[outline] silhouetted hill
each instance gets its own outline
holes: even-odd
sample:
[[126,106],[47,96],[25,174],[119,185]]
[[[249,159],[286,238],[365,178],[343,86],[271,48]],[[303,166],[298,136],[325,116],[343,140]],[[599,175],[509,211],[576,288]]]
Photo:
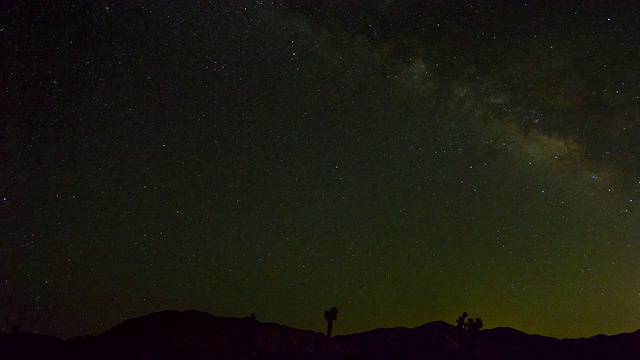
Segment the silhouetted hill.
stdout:
[[22,333],[12,334],[0,334],[0,359],[199,359],[426,359],[558,359],[636,359],[640,353],[640,330],[633,333],[610,336],[599,335],[588,339],[558,339],[528,334],[509,328],[483,330],[476,333],[461,330],[440,320],[413,328],[376,329],[362,333],[334,337],[330,340],[322,333],[296,329],[273,323],[263,323],[247,318],[243,319],[220,317],[197,311],[165,311],[125,321],[100,335],[74,338],[64,341],[54,337]]
[[64,340],[55,337],[21,332],[20,333],[0,334],[0,359],[69,359],[73,359],[75,353]]
[[221,358],[228,359],[263,358],[289,358],[297,354],[311,356],[320,350],[320,346],[325,344],[324,335],[315,332],[295,329],[277,324],[263,323],[247,318],[242,319],[219,317],[196,311],[165,311],[126,321],[103,334],[94,337],[73,339],[76,348],[81,349],[82,353],[94,359],[174,359],[178,358],[201,359]]

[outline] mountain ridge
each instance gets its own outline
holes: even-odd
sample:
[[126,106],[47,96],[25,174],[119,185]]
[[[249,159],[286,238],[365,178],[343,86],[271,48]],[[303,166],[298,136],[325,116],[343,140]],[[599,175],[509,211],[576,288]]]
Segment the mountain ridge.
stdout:
[[562,359],[570,358],[594,359],[631,359],[640,354],[640,330],[614,335],[597,335],[589,338],[561,339],[526,333],[516,329],[501,327],[474,332],[463,330],[443,321],[435,321],[414,327],[379,328],[359,333],[335,336],[330,339],[320,332],[298,329],[275,323],[261,322],[249,317],[245,318],[222,317],[194,310],[180,311],[167,310],[129,319],[100,334],[91,336],[80,336],[65,340],[49,336],[24,333],[0,334],[0,358],[9,359],[222,359],[411,359],[419,358],[448,359]]

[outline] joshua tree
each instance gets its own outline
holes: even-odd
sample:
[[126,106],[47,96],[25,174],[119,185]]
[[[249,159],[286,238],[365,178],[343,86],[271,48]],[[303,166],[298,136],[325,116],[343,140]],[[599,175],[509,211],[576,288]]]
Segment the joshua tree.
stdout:
[[468,315],[467,312],[464,312],[456,321],[459,329],[464,329],[466,324],[465,325],[465,321]]
[[466,326],[467,330],[474,330],[476,325],[475,322],[475,320],[473,318],[469,318],[467,321]]
[[466,325],[468,330],[473,331],[477,331],[479,330],[483,327],[483,323],[481,318],[476,318],[475,321],[471,318],[469,318],[467,323]]
[[467,319],[468,315],[465,311],[456,321],[458,330],[459,329],[461,329],[473,331],[477,331],[481,329],[483,327],[483,323],[481,318],[475,318],[477,319],[469,318]]
[[331,337],[332,328],[333,324],[333,321],[337,320],[338,309],[336,307],[332,307],[329,311],[325,311],[324,316],[327,322],[328,322],[327,333],[327,337]]

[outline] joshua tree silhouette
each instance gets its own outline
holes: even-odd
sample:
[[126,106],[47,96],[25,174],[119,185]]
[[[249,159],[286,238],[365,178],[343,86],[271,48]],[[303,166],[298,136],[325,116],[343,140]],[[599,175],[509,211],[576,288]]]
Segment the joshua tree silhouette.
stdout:
[[459,329],[469,330],[472,331],[476,331],[480,330],[483,326],[483,323],[481,318],[477,318],[475,319],[471,318],[467,319],[468,314],[465,311],[456,321],[458,330]]
[[472,330],[475,329],[476,326],[475,321],[473,318],[469,318],[467,321],[467,322],[466,326],[468,330]]
[[468,315],[467,312],[464,312],[457,320],[457,326],[459,329],[463,329],[467,327],[466,326],[465,321]]
[[331,334],[333,325],[333,321],[337,320],[338,309],[336,307],[332,307],[329,311],[325,311],[324,316],[327,322],[328,322],[327,331],[327,337],[331,338]]
[[483,327],[483,323],[481,318],[476,318],[475,320],[471,318],[469,318],[466,324],[466,328],[467,330],[475,332],[479,330]]
[[480,330],[483,326],[483,323],[481,318],[476,318],[474,323],[473,319],[469,319],[469,323],[468,328],[469,330],[476,331]]

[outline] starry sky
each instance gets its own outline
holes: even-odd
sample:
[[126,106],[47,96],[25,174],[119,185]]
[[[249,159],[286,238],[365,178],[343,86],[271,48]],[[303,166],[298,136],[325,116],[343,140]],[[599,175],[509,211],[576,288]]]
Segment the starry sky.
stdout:
[[597,1],[565,2],[550,9],[538,1],[495,4],[371,0],[367,2],[276,1],[102,2],[3,5],[0,34],[3,57],[0,141],[0,326],[62,337],[101,333],[125,319],[167,309],[195,309],[221,316],[243,317],[255,312],[257,319],[320,332],[326,329],[323,312],[335,305],[340,311],[333,333],[346,334],[382,327],[415,326],[440,319],[451,323],[464,311],[483,320],[487,328],[506,326],[553,337],[577,337],[635,331],[640,322],[640,9],[621,2],[605,5]]

